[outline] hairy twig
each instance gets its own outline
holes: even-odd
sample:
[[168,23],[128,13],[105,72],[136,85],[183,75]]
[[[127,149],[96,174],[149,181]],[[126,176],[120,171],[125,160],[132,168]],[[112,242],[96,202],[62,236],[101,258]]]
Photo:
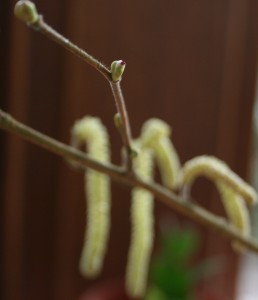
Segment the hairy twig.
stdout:
[[132,186],[137,186],[146,189],[152,193],[169,208],[202,224],[211,229],[218,231],[224,236],[233,241],[238,241],[248,249],[258,253],[258,242],[252,238],[245,237],[239,232],[223,218],[218,217],[190,201],[187,201],[169,190],[154,182],[149,183],[139,178],[132,174],[126,172],[123,168],[113,165],[114,164],[101,163],[92,159],[87,155],[82,152],[77,150],[43,134],[19,122],[8,114],[0,110],[0,128],[12,133],[14,133],[24,139],[64,158],[75,161],[83,167],[88,167],[108,175],[113,179],[125,184]]

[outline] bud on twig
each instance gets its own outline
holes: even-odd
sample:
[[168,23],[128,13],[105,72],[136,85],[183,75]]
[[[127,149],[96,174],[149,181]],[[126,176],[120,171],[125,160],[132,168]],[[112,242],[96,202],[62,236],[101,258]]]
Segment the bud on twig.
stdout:
[[116,128],[120,129],[122,125],[122,122],[120,113],[116,113],[114,116],[114,123],[116,127]]
[[33,24],[37,22],[39,18],[39,16],[35,5],[33,2],[26,0],[20,0],[22,1],[18,1],[15,6],[14,11],[15,16],[21,20],[22,21],[28,24]]
[[122,79],[122,75],[124,71],[126,64],[123,60],[120,60],[112,62],[111,67],[111,71],[112,79],[114,82],[119,81]]

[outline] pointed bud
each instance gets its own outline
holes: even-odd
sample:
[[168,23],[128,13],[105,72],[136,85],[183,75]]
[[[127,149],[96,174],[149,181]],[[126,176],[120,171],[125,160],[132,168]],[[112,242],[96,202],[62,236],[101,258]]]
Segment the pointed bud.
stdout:
[[112,79],[114,82],[119,81],[122,79],[122,75],[124,71],[126,64],[123,60],[120,60],[112,62],[111,67],[111,71]]
[[22,21],[28,24],[33,24],[37,22],[39,18],[39,16],[35,5],[33,2],[26,0],[20,0],[22,1],[18,1],[15,6],[14,11],[15,16],[21,20]]
[[121,116],[119,113],[116,113],[114,116],[114,123],[116,127],[116,128],[120,129],[122,125]]

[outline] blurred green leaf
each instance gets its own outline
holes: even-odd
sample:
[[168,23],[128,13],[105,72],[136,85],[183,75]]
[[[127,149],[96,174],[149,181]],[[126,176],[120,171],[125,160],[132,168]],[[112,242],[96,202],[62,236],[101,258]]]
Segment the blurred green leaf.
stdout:
[[165,257],[170,261],[184,261],[188,259],[197,251],[199,242],[197,235],[194,231],[180,231],[178,230],[173,232],[167,233],[167,232],[163,234],[162,241],[161,245],[162,245],[161,255]]
[[202,280],[219,273],[223,268],[223,258],[219,257],[208,259],[194,266],[191,263],[193,256],[197,251],[199,244],[199,240],[197,234],[191,230],[177,230],[170,232],[166,231],[162,233],[161,247],[158,255],[153,259],[151,267],[150,280],[152,285],[145,300],[195,300],[193,295],[195,286]]
[[[181,231],[177,230],[172,232],[164,232],[162,237],[160,254],[154,258],[151,269],[151,281],[155,288],[163,293],[168,300],[190,300],[194,282],[193,273],[189,271],[189,267],[188,265],[191,258],[198,248],[198,239],[196,233],[193,231]],[[155,299],[159,300],[159,298]]]
[[185,299],[192,285],[192,278],[190,273],[186,269],[179,266],[168,264],[164,261],[159,261],[157,260],[153,266],[152,273],[152,279],[155,284],[171,299],[172,296],[177,297],[180,299]]
[[156,286],[151,286],[149,289],[147,294],[145,300],[171,300],[169,299],[168,299],[160,289]]

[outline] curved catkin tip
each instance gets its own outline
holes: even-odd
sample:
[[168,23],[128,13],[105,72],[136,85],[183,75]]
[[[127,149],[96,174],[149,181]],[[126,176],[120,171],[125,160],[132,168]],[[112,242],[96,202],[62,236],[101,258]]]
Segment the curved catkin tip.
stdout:
[[[87,221],[83,247],[80,260],[79,267],[81,274],[87,277],[94,277],[98,275],[102,268],[104,258],[106,251],[110,227],[110,197],[110,180],[108,176],[93,170],[88,170],[85,174],[85,191],[87,202]],[[76,121],[72,129],[72,139],[75,140],[75,144],[78,145],[85,143],[87,147],[88,154],[95,159],[102,162],[110,162],[110,153],[109,138],[106,129],[99,119],[91,116],[85,116],[82,120]]]
[[[152,250],[154,234],[153,222],[153,197],[151,193],[141,188],[134,188],[132,191],[132,205],[131,209],[132,231],[126,274],[126,288],[128,295],[134,298],[143,298],[145,294],[147,282],[150,258]],[[139,151],[139,155],[134,159],[134,169],[138,176],[146,180],[152,180],[152,170],[153,168],[151,151],[145,150]]]
[[171,128],[167,123],[160,119],[156,118],[151,118],[144,123],[141,130],[141,135],[142,139],[146,145],[155,143],[155,139],[156,140],[162,137],[169,137],[171,134]]
[[34,3],[28,0],[22,0],[20,1],[19,1],[15,4],[14,11],[15,16],[21,20],[22,21],[28,24],[33,24],[37,22],[39,18],[39,16],[36,7]]
[[181,166],[179,158],[175,149],[173,145],[169,139],[163,138],[156,143],[155,152],[157,162],[161,175],[163,184],[167,187],[172,189],[177,187],[178,185],[179,177],[179,173]]
[[179,175],[179,171],[181,167],[180,161],[177,153],[170,139],[171,129],[169,125],[162,120],[153,118],[145,122],[142,128],[140,140],[143,146],[148,149],[152,149],[159,169],[161,174],[162,183],[167,187],[172,189],[177,187],[178,183]]
[[236,174],[222,161],[214,157],[213,156],[202,156],[196,157],[186,162],[181,171],[180,178],[180,185],[190,184],[199,176],[204,176],[214,181],[221,181],[229,187],[236,193],[242,196],[248,204],[255,204],[257,201],[257,195],[256,191]]
[[[245,236],[250,236],[251,232],[250,215],[245,202],[242,197],[237,194],[230,188],[226,185],[218,181],[217,187],[222,199],[223,204],[228,217],[233,226],[242,234]],[[232,242],[232,246],[235,250],[239,252],[244,252],[247,248],[239,242]]]

